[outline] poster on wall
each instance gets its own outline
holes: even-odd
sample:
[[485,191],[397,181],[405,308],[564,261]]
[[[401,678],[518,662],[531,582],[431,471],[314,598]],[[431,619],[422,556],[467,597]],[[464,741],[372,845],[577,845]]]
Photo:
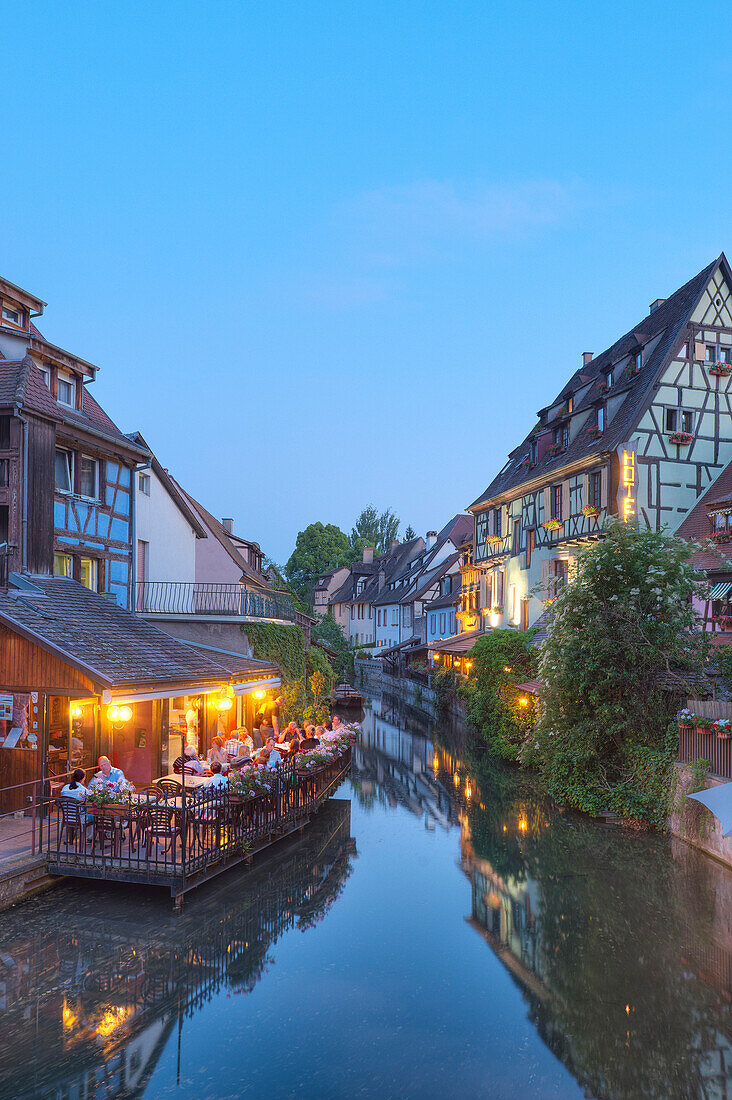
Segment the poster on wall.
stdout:
[[13,694],[3,693],[0,696],[0,721],[12,721],[13,705]]

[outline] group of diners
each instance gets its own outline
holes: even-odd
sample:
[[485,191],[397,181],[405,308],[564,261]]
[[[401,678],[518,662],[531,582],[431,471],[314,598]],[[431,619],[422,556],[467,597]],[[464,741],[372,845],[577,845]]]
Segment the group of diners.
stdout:
[[[251,735],[244,727],[233,730],[229,739],[215,736],[205,757],[201,757],[193,745],[188,744],[173,765],[174,773],[201,776],[203,788],[227,786],[227,772],[256,765],[275,771],[282,761],[302,752],[317,748],[328,727],[314,724],[305,718],[301,726],[292,720],[282,731],[276,732],[265,717]],[[106,755],[98,759],[98,771],[86,785],[84,770],[77,768],[60,792],[60,797],[69,797],[83,802],[91,792],[91,782],[103,783],[117,790],[131,789],[122,770],[114,766]],[[336,714],[329,727],[334,731],[344,728],[341,719]]]
[[[189,744],[185,746],[182,754],[174,761],[173,770],[176,774],[207,776],[204,786],[221,786],[226,784],[225,773],[256,765],[275,770],[283,760],[318,747],[327,730],[327,726],[315,725],[305,718],[301,727],[293,720],[281,731],[275,732],[265,718],[251,736],[245,727],[233,730],[229,739],[215,736],[205,757],[200,756],[195,747]],[[344,727],[338,715],[332,718],[331,729],[336,732]]]

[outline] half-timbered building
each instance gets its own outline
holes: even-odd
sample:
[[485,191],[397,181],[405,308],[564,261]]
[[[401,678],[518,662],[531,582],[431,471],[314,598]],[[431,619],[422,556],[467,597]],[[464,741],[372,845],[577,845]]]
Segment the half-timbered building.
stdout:
[[99,368],[45,340],[32,321],[42,313],[46,303],[0,278],[0,544],[7,544],[7,564],[12,571],[69,576],[91,590],[113,597],[122,607],[130,607],[132,578],[133,470],[148,459],[148,451],[121,432],[88,391]]
[[582,364],[552,402],[539,411],[537,422],[481,496],[470,506],[475,518],[474,564],[480,568],[478,600],[481,630],[497,626],[529,627],[569,575],[578,548],[599,537],[605,517],[613,516],[674,532],[732,457],[732,405],[729,400],[732,371],[732,275],[724,253],[669,298],[655,300],[646,316],[602,354],[584,353]]

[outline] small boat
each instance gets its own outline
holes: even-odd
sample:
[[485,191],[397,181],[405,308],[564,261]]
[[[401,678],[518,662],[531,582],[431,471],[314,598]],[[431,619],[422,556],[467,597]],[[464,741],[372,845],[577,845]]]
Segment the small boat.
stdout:
[[332,702],[342,707],[348,707],[359,708],[363,706],[364,700],[363,695],[348,683],[341,683],[335,687],[331,693]]

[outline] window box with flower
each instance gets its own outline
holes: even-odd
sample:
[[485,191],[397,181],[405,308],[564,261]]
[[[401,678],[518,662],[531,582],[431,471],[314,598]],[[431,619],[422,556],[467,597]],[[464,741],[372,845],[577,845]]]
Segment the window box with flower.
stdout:
[[542,525],[543,528],[549,531],[556,531],[560,530],[563,526],[562,522],[558,519],[552,518],[545,521]]
[[581,513],[584,517],[589,518],[595,518],[599,517],[600,513],[600,509],[594,505],[588,504],[581,509]]
[[491,548],[495,549],[501,546],[503,542],[502,536],[494,534],[487,537],[487,543]]
[[595,440],[599,439],[602,435],[602,430],[598,425],[594,425],[587,429],[587,434],[590,439]]
[[722,362],[714,362],[708,369],[708,373],[711,375],[721,377],[729,377],[732,373],[732,363]]
[[724,739],[724,740],[732,738],[732,721],[729,719],[721,718],[714,721],[711,728],[712,732],[716,734],[719,739]]
[[694,728],[696,719],[694,713],[685,708],[678,712],[676,718],[679,731],[690,733]]
[[669,434],[669,442],[679,446],[687,446],[691,444],[694,438],[692,433],[684,431],[677,431]]

